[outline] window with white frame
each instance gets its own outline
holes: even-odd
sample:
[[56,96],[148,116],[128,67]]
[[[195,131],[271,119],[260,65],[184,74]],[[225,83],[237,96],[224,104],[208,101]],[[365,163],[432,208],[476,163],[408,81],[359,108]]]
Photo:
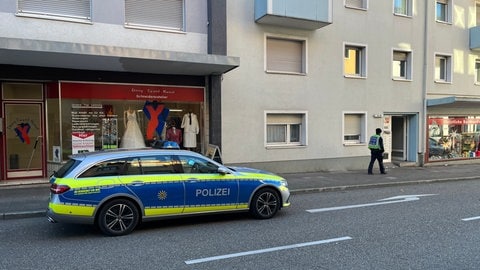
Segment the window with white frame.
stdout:
[[125,26],[152,29],[157,29],[177,31],[184,31],[184,0],[163,0],[159,1],[143,0],[125,0]]
[[366,46],[349,45],[345,45],[344,50],[344,75],[350,77],[366,77],[367,73],[366,72]]
[[354,8],[363,9],[367,9],[367,1],[369,0],[345,0],[345,7]]
[[361,144],[365,143],[366,133],[366,112],[344,112],[343,117],[343,140],[344,144]]
[[412,16],[412,0],[393,0],[394,2],[394,14],[406,16]]
[[476,84],[480,84],[480,59],[477,59],[475,62],[475,82]]
[[306,74],[306,63],[305,65],[306,49],[305,40],[281,38],[275,37],[266,37],[266,72],[273,72],[295,74]]
[[451,69],[452,63],[451,56],[447,55],[441,55],[437,54],[436,56],[435,54],[435,70],[434,74],[436,83],[437,82],[451,82],[452,80]]
[[62,1],[54,0],[17,0],[17,15],[26,16],[57,19],[73,21],[87,22],[91,22],[91,0]]
[[451,22],[452,18],[451,17],[451,7],[452,9],[450,2],[452,0],[436,0],[436,20],[440,22]]
[[266,124],[266,146],[293,146],[306,145],[306,130],[307,116],[306,112],[265,112]]
[[392,75],[394,79],[401,80],[410,80],[411,78],[411,52],[405,51],[400,51],[395,50],[393,51],[392,68]]

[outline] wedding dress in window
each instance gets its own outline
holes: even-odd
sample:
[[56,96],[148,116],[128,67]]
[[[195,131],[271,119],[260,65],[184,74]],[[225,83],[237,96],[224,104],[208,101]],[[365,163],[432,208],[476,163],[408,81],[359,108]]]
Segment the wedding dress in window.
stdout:
[[121,148],[140,148],[145,147],[145,142],[144,137],[141,131],[137,121],[137,116],[135,110],[129,110],[125,112],[126,118],[125,131],[121,143]]

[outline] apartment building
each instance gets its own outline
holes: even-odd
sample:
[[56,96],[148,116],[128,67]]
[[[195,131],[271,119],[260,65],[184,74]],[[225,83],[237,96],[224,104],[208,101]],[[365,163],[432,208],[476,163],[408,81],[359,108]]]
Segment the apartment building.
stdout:
[[[154,140],[165,139],[166,130],[174,125],[179,128],[184,125],[191,127],[188,148],[203,153],[209,144],[219,145],[221,141],[220,111],[221,101],[221,78],[223,74],[239,66],[239,58],[226,55],[226,10],[224,1],[190,0],[147,1],[143,0],[77,0],[73,1],[35,0],[5,0],[0,2],[0,67],[1,96],[0,124],[0,179],[5,180],[45,177],[67,160],[70,154],[123,147],[128,138],[146,146]],[[131,125],[139,128],[143,138],[135,137],[137,133],[127,131]]]
[[264,0],[246,1],[227,0],[227,55],[240,56],[242,66],[223,75],[222,92],[222,147],[224,162],[258,167],[278,172],[292,172],[326,170],[366,169],[369,159],[368,140],[378,127],[383,129],[388,162],[421,165],[425,162],[432,162],[471,159],[478,157],[480,109],[479,61],[480,31],[476,26],[477,4],[475,0],[444,0],[430,1],[408,0],[332,0],[272,1]]

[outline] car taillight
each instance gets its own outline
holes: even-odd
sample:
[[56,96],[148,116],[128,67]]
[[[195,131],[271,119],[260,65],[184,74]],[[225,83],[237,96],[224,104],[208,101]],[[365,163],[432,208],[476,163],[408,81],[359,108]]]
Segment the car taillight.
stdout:
[[52,184],[50,188],[51,193],[56,194],[61,194],[68,191],[70,188],[69,186],[65,185]]

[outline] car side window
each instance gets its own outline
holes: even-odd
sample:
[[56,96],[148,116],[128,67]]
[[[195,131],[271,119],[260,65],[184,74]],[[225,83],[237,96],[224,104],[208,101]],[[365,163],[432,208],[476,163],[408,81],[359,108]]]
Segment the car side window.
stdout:
[[125,166],[125,160],[121,159],[123,160],[113,160],[100,162],[94,165],[87,170],[79,176],[79,178],[94,177],[114,176],[123,174]]
[[208,160],[190,156],[179,156],[180,162],[183,168],[184,173],[218,173],[218,166]]
[[124,173],[126,175],[142,175],[140,163],[138,159],[136,158],[132,159],[130,159],[126,161]]
[[156,156],[139,157],[139,161],[143,174],[164,174],[181,173],[175,169],[174,163],[170,155],[158,155]]

